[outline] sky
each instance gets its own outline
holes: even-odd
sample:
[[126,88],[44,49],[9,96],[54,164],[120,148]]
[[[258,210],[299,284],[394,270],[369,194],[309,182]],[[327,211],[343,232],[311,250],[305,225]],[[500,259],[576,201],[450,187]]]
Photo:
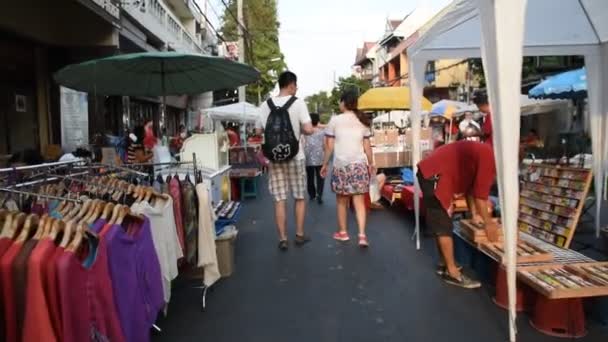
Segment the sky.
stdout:
[[[451,0],[308,0],[304,1],[294,0],[277,0],[280,25],[280,44],[289,69],[298,75],[299,96],[305,97],[323,90],[330,91],[333,87],[335,78],[350,76],[356,53],[356,49],[362,46],[364,41],[379,41],[384,33],[387,19],[402,19],[418,6],[429,6],[436,7],[447,4]],[[215,26],[218,21],[216,13],[221,14],[224,10],[221,0],[208,0],[210,14],[209,18]],[[205,0],[198,0],[202,8]]]
[[419,5],[436,6],[447,4],[450,0],[309,0],[305,1],[289,0],[278,0],[279,19],[281,23],[280,34],[280,44],[289,68],[298,75],[299,96],[308,96],[322,90],[332,90],[334,82],[334,72],[336,79],[350,76],[357,48],[362,46],[364,41],[379,41],[384,33],[387,19],[402,19]]

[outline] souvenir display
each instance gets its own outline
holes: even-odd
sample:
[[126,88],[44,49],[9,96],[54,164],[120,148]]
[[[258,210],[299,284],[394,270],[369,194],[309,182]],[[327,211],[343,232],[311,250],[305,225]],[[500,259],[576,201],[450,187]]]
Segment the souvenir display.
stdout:
[[530,165],[525,168],[520,193],[519,229],[536,237],[561,247],[568,248],[579,220],[587,193],[588,193],[592,177],[590,170],[586,169],[567,168],[549,165]]
[[550,265],[523,267],[518,270],[518,278],[537,290],[548,298],[554,299],[561,298],[576,298],[608,295],[608,263],[604,262],[564,265]]
[[[517,263],[548,262],[552,261],[554,257],[551,253],[538,246],[537,246],[532,243],[520,240],[517,244]],[[481,245],[481,249],[500,260],[504,260],[505,251],[502,242],[487,242]]]
[[[481,226],[476,225],[470,220],[466,219],[461,221],[460,228],[462,233],[468,238],[472,241],[478,244],[486,243],[488,241],[485,229]],[[499,241],[502,241],[503,237],[503,233],[502,228],[498,228]],[[499,219],[494,219],[496,223],[500,224]]]

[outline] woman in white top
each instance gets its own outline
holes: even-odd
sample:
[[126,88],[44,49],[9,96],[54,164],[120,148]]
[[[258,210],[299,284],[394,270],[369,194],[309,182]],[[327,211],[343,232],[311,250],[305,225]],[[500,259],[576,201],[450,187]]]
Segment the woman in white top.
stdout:
[[369,139],[371,135],[370,129],[371,121],[366,115],[357,110],[357,93],[346,91],[340,98],[340,109],[343,114],[333,117],[326,128],[326,141],[323,165],[321,171],[321,176],[326,177],[329,160],[333,152],[333,169],[331,179],[332,190],[337,194],[337,213],[339,230],[334,235],[334,239],[341,241],[349,241],[347,230],[347,210],[351,197],[355,209],[359,230],[359,245],[367,248],[368,242],[365,231],[367,210],[365,204],[365,194],[369,192],[370,175],[375,175],[376,171],[373,162],[371,144]]

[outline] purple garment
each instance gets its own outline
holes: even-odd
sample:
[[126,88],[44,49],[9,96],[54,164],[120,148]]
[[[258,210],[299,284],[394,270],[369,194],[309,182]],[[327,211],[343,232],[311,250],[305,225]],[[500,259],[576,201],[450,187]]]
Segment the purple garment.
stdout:
[[91,231],[97,234],[99,234],[104,226],[106,225],[107,221],[108,220],[103,219],[99,218],[101,219],[96,220],[90,228]]
[[[127,341],[150,341],[150,330],[156,319],[158,314],[164,306],[162,282],[160,266],[152,238],[148,217],[143,221],[133,218],[128,218],[122,225],[114,225],[110,227],[105,236],[108,248],[108,261],[113,288],[117,289],[114,293],[115,301],[124,336]],[[127,231],[134,233],[129,235]]]

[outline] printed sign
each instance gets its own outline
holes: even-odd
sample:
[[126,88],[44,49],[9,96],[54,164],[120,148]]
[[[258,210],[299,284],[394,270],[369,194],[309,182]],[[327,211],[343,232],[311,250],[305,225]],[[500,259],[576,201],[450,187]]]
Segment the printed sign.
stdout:
[[71,152],[80,146],[87,145],[89,141],[88,126],[88,104],[87,93],[79,92],[65,87],[61,87],[60,92],[61,103],[60,107],[61,111],[61,139],[62,147],[65,152]]

